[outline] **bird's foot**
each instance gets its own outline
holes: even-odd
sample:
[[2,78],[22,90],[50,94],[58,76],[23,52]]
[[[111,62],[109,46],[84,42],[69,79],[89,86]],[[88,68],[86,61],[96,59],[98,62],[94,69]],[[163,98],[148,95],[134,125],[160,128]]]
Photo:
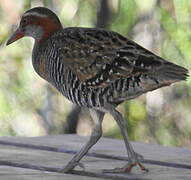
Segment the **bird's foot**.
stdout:
[[138,166],[139,166],[142,171],[148,172],[149,170],[144,167],[141,163],[141,161],[145,160],[144,159],[143,156],[137,153],[133,153],[135,154],[130,158],[128,163],[123,167],[121,168],[107,169],[103,170],[103,173],[130,173],[133,167]]
[[84,170],[85,170],[85,166],[80,162],[77,162],[73,160],[71,160],[65,167],[60,170],[60,172],[67,173],[68,173],[72,170],[77,166],[78,166]]
[[103,173],[130,173],[133,167],[135,166],[139,166],[142,171],[148,172],[148,168],[147,170],[140,162],[135,162],[137,163],[129,163],[123,167],[121,168],[107,169],[103,170]]

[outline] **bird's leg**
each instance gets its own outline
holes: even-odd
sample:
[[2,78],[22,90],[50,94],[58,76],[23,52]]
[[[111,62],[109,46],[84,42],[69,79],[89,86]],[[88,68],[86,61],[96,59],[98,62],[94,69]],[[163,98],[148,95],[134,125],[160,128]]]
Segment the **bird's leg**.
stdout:
[[143,161],[143,157],[144,156],[140,155],[134,151],[132,146],[131,145],[128,140],[128,136],[126,128],[126,122],[123,118],[122,116],[117,110],[113,109],[112,110],[111,112],[110,110],[110,114],[113,116],[117,123],[120,129],[122,135],[124,139],[127,152],[128,156],[128,160],[129,158],[127,165],[121,168],[117,168],[109,170],[104,170],[104,172],[130,172],[133,167],[138,165],[141,169],[141,170],[148,171],[141,163],[142,159]]
[[93,130],[89,140],[82,148],[72,159],[61,171],[62,172],[66,173],[73,169],[78,165],[84,168],[84,166],[80,163],[79,162],[82,158],[95,143],[99,140],[102,135],[102,122],[104,115],[104,113],[96,110],[90,109],[90,113],[92,118],[96,124]]

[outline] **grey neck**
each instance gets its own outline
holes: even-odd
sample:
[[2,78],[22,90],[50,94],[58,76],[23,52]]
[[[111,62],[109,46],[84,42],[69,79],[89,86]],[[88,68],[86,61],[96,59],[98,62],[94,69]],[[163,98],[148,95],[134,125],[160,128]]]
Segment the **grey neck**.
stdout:
[[26,27],[25,32],[25,36],[33,37],[35,39],[35,43],[37,41],[38,42],[42,39],[43,35],[44,32],[42,27],[40,26],[34,25],[30,25]]

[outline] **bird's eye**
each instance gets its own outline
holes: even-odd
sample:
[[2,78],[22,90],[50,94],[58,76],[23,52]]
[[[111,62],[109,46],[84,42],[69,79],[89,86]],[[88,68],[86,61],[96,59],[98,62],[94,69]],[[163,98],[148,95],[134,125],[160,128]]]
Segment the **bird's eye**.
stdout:
[[25,17],[22,22],[24,26],[25,24],[26,26],[27,20]]

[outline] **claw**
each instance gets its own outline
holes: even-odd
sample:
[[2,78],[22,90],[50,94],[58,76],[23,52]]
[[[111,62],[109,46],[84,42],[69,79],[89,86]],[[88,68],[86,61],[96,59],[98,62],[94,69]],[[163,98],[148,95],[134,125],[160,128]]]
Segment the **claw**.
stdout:
[[140,163],[138,163],[138,164],[142,171],[148,172],[150,171],[146,168]]

